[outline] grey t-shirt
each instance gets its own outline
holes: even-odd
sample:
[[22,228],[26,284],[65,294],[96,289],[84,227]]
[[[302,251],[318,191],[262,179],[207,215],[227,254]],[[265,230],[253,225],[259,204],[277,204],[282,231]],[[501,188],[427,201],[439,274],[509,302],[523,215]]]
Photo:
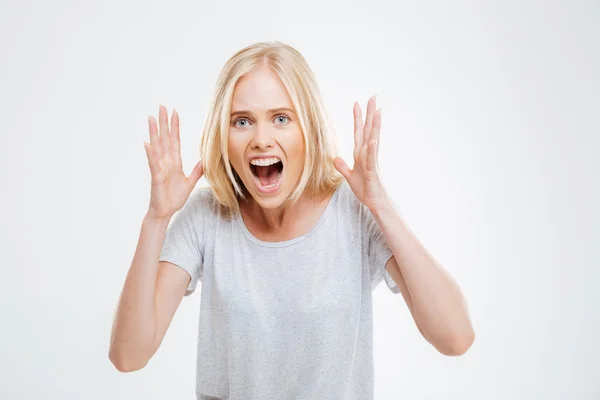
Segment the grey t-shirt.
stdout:
[[266,242],[258,239],[249,232],[240,216],[227,220],[220,215],[216,200],[209,189],[195,189],[181,210],[173,216],[159,258],[177,265],[189,273],[192,278],[185,294],[190,295],[201,280],[200,312],[198,336],[196,393],[199,400],[279,400],[283,399],[314,400],[367,400],[373,398],[374,380],[372,334],[372,291],[384,280],[393,294],[400,290],[384,267],[392,254],[381,231],[369,210],[357,200],[347,182],[343,182],[333,195],[316,225],[307,234],[282,242]]

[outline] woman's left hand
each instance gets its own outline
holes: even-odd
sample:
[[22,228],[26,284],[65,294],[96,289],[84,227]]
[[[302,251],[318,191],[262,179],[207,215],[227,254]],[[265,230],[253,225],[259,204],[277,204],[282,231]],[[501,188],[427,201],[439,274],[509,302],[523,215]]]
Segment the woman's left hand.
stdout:
[[336,169],[344,176],[358,200],[372,211],[384,205],[388,201],[378,170],[378,160],[379,138],[381,123],[381,109],[376,110],[376,99],[374,95],[368,100],[366,119],[363,127],[361,108],[357,101],[353,107],[354,121],[354,140],[355,146],[353,154],[354,160],[354,166],[351,170],[341,157],[336,157],[333,162]]

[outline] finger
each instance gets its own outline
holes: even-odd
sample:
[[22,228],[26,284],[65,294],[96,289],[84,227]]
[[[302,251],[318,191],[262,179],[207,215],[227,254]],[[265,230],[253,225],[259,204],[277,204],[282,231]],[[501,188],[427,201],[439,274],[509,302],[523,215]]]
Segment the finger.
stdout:
[[168,112],[165,106],[161,106],[164,110],[165,123],[166,129],[164,134],[161,134],[161,141],[163,152],[162,158],[164,162],[168,167],[172,166],[172,162],[173,156],[171,152],[171,135],[170,131],[169,122]]
[[158,176],[160,169],[157,162],[156,161],[154,153],[151,144],[145,141],[144,142],[144,146],[151,174],[154,177]]
[[[381,110],[383,109],[379,108],[375,113],[373,121],[373,125],[371,133],[370,140],[376,140],[378,145],[379,143],[381,124]],[[379,147],[377,144],[377,151]]]
[[358,167],[356,166],[355,165],[355,169],[359,168],[363,171],[366,171],[367,154],[368,150],[368,142],[363,142],[363,144],[360,149],[359,158],[358,162],[357,163]]
[[159,155],[156,151],[159,147],[160,145],[157,126],[157,122],[151,115],[148,119],[150,139],[152,147],[154,149],[154,153],[156,156],[160,156]]
[[362,127],[363,125],[361,108],[357,100],[353,105],[354,127],[354,146],[360,148],[362,140]]
[[372,139],[368,144],[366,164],[366,172],[371,173],[376,172],[377,168],[377,150],[378,144],[376,139]]
[[172,158],[173,163],[175,168],[179,169],[181,167],[182,163],[180,151],[180,146],[179,123],[179,116],[175,109],[173,111],[171,119],[170,140],[170,151]]
[[363,131],[363,143],[368,143],[370,139],[373,121],[374,112],[375,108],[376,96],[372,96],[369,100],[367,106],[367,111],[365,121],[365,125]]
[[195,166],[190,175],[188,178],[189,180],[192,184],[192,186],[195,186],[199,179],[200,179],[204,172],[203,163],[201,159]]
[[168,123],[168,116],[166,108],[161,104],[159,107],[159,130],[161,153],[161,158],[163,158],[169,154],[168,138],[169,134]]
[[334,167],[340,172],[347,181],[350,179],[351,171],[350,169],[344,160],[340,157],[336,157],[333,162],[334,163]]

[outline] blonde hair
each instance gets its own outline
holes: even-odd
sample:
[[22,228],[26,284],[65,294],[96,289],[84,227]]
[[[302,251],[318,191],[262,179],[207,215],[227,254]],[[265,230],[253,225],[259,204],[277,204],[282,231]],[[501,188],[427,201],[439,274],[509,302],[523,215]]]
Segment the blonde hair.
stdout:
[[239,79],[256,68],[266,65],[276,72],[287,90],[295,109],[304,139],[305,147],[305,158],[303,171],[299,183],[288,199],[292,203],[296,202],[304,191],[317,195],[334,191],[344,179],[331,163],[337,152],[337,137],[329,122],[315,77],[303,56],[291,46],[278,41],[271,41],[252,44],[238,51],[226,62],[219,75],[203,131],[200,151],[206,178],[215,197],[221,205],[226,216],[231,216],[235,213],[239,213],[239,198],[245,198],[246,189],[229,162],[228,145],[231,106],[235,86]]

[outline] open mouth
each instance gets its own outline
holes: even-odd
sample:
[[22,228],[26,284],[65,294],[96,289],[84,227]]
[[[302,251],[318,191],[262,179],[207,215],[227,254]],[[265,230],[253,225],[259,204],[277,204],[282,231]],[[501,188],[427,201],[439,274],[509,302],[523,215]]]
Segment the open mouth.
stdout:
[[274,189],[279,184],[283,168],[283,164],[278,157],[272,157],[268,158],[255,158],[250,161],[250,168],[258,187],[264,190]]

